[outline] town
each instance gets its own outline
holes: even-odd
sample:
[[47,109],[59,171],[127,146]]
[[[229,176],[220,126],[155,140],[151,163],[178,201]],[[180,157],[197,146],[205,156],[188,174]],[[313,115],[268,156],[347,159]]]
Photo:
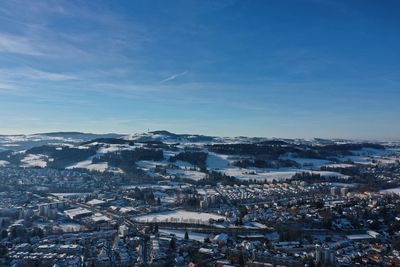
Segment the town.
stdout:
[[[100,138],[87,140],[81,136],[75,140],[44,135],[35,137],[49,143],[40,147],[32,142],[33,136],[20,141],[13,137],[5,137],[1,140],[0,195],[0,248],[1,264],[5,266],[358,266],[400,266],[400,147],[398,143],[352,143],[341,140],[321,140],[313,141],[241,138],[236,140],[202,136],[177,135],[167,132],[154,132],[140,135]],[[22,148],[13,150],[5,148],[18,146]]]

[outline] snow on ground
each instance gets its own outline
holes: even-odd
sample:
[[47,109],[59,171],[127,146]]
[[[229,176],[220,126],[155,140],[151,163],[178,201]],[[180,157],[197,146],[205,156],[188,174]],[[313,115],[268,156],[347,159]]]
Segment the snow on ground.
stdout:
[[174,210],[172,211],[168,211],[150,214],[135,217],[134,219],[141,222],[164,221],[175,222],[198,223],[208,223],[210,219],[218,220],[219,219],[225,219],[225,217],[216,214],[200,212],[196,212],[181,210]]
[[230,165],[231,164],[229,160],[227,155],[222,155],[210,152],[209,153],[207,159],[207,167],[210,169],[216,170],[217,169],[221,169],[228,168]]
[[271,181],[275,179],[275,180],[279,180],[291,178],[291,177],[296,173],[292,171],[270,172],[264,171],[266,172],[256,172],[248,169],[234,168],[228,168],[220,171],[228,176],[232,176],[242,180],[251,180],[249,179],[264,180]]
[[32,141],[34,142],[51,140],[64,141],[73,141],[78,142],[82,140],[80,140],[75,139],[71,138],[67,138],[56,136],[51,136],[38,134],[34,134],[32,135],[12,135],[2,136],[1,141],[5,143],[24,142]]
[[384,149],[384,150],[368,148],[363,148],[363,149],[355,151],[351,151],[354,155],[350,156],[346,156],[345,155],[344,160],[350,160],[358,164],[376,164],[372,162],[375,161],[384,164],[394,163],[396,157],[392,158],[394,157],[387,158],[388,160],[386,161],[381,159],[385,157],[385,156],[389,156],[391,154],[396,153],[396,150],[390,149]]
[[359,155],[355,156],[347,156],[346,159],[348,159],[358,164],[369,164],[374,165],[378,163],[381,164],[390,164],[397,163],[400,159],[399,157],[395,157],[377,156],[362,156]]
[[208,196],[217,195],[219,194],[216,190],[212,188],[206,188],[208,189],[199,188],[201,189],[196,189],[197,193],[203,196]]
[[[347,176],[337,172],[329,171],[311,171],[311,173],[316,174],[318,174],[322,176],[323,177],[334,177],[343,178],[347,179],[349,177]],[[300,170],[300,172],[302,172],[305,170]]]
[[139,133],[130,135],[124,137],[125,140],[130,140],[138,142],[151,141],[161,141],[165,143],[174,143],[178,140],[175,138],[169,136],[169,135],[150,133]]
[[301,166],[304,168],[311,169],[316,169],[321,167],[324,165],[331,163],[331,161],[322,159],[305,158],[299,157],[292,153],[288,153],[285,155],[280,157],[280,159],[285,160],[292,160],[296,162]]
[[299,164],[304,168],[310,168],[312,169],[319,168],[325,165],[330,163],[331,161],[320,159],[302,158],[288,158],[290,159],[297,162]]
[[356,155],[369,156],[383,156],[389,154],[387,153],[391,153],[391,151],[384,149],[365,148],[364,148],[360,149],[362,150],[351,151],[352,153]]
[[23,167],[39,167],[44,168],[47,166],[47,162],[45,161],[46,157],[45,155],[41,155],[27,154],[21,161]]
[[59,224],[56,228],[58,228],[62,230],[64,232],[76,232],[80,231],[83,227],[81,225],[74,223],[61,223],[63,224]]
[[175,165],[182,168],[189,168],[194,166],[191,164],[191,163],[183,161],[177,160],[179,161],[174,162]]
[[4,160],[0,160],[0,167],[4,167],[8,165],[9,163],[9,162]]
[[184,188],[188,188],[192,185],[175,182],[171,182],[167,185],[162,185],[156,184],[158,185],[150,184],[140,184],[121,186],[121,188],[128,189],[135,189],[133,188],[146,189],[151,188],[155,190],[165,191],[166,190],[173,190],[177,188],[186,189]]
[[141,168],[145,170],[148,170],[153,169],[158,165],[166,166],[168,164],[164,162],[152,161],[143,160],[141,161],[136,162],[136,165]]
[[347,183],[334,182],[329,184],[333,185],[331,186],[342,187],[356,187],[357,185],[358,184],[350,183],[349,184]]
[[165,156],[166,160],[169,160],[169,158],[174,156],[179,153],[178,151],[174,151],[164,150],[163,155],[164,153],[164,158]]
[[124,171],[121,169],[117,167],[108,167],[107,172],[118,174],[124,174]]
[[266,229],[267,227],[266,225],[256,222],[249,222],[245,223],[244,227],[248,229]]
[[347,156],[342,160],[347,161],[349,160],[357,164],[371,164],[371,159],[369,157],[361,156]]
[[175,195],[171,196],[167,195],[168,196],[164,196],[160,198],[161,203],[166,204],[172,204],[176,202],[177,201],[177,197]]
[[123,150],[132,150],[135,148],[126,144],[106,144],[99,148],[98,153],[99,154],[103,154],[115,152]]
[[324,167],[335,168],[350,168],[356,166],[352,164],[341,163],[337,163],[335,164],[330,164],[324,165]]
[[375,161],[381,164],[394,164],[400,162],[400,157],[383,157],[381,158],[376,158]]
[[94,164],[93,165],[92,160],[84,160],[86,161],[82,161],[75,164],[66,168],[67,169],[87,169],[91,171],[105,172],[106,171],[108,167],[108,163],[107,162],[103,162]]
[[[80,168],[87,169],[91,171],[95,171],[102,172],[108,171],[116,173],[123,173],[122,169],[116,168],[109,168],[107,162],[102,162],[94,164],[92,163],[94,158],[100,158],[101,155],[108,153],[115,152],[123,150],[131,150],[134,148],[130,146],[125,144],[122,145],[118,144],[112,144],[108,145],[107,143],[107,145],[100,147],[97,151],[96,155],[90,157],[86,160],[73,164],[65,168],[68,169],[76,169]],[[96,142],[92,144],[97,144]]]
[[10,143],[12,144],[2,144],[4,145],[2,146],[7,148],[4,150],[8,150],[8,148],[17,147],[20,145],[16,144]]
[[387,194],[396,194],[400,195],[400,187],[396,188],[393,188],[379,191],[382,193]]
[[[47,144],[51,146],[66,147],[73,148],[77,146],[74,145],[69,143],[57,142],[50,142]],[[86,149],[89,147],[79,146],[77,148],[82,149]]]
[[155,173],[154,170],[155,169],[157,165],[165,166],[169,164],[168,163],[164,161],[163,162],[151,161],[147,161],[143,160],[135,163],[136,165],[144,171],[146,172],[146,174],[152,177],[156,177],[158,174]]
[[79,196],[87,196],[91,194],[92,193],[83,193],[76,192],[72,193],[50,193],[48,194],[58,197],[62,197],[60,198],[64,197]]
[[170,175],[174,175],[183,178],[191,179],[197,181],[202,179],[206,177],[206,174],[202,172],[198,171],[189,170],[173,169],[167,169],[167,173]]
[[308,172],[319,174],[324,177],[330,177],[334,176],[344,178],[348,177],[337,172],[319,171],[313,171],[302,169],[286,169],[270,171],[259,169],[250,169],[232,168],[228,168],[220,171],[226,174],[226,175],[233,176],[239,179],[246,180],[253,180],[251,179],[260,180],[266,180],[270,182],[274,180],[284,180],[290,178],[297,173]]
[[[174,235],[179,239],[184,239],[185,233],[185,231],[183,230],[179,230],[163,229],[159,229],[159,231],[161,234],[170,235]],[[188,230],[189,239],[201,242],[203,242],[205,238],[209,236],[208,234],[200,233],[189,231]]]
[[291,178],[294,174],[304,172],[310,172],[318,174],[325,177],[333,176],[342,177],[344,178],[345,176],[341,174],[336,172],[314,171],[310,171],[310,169],[319,169],[320,167],[330,163],[330,161],[326,160],[315,159],[301,158],[296,158],[289,156],[285,159],[290,159],[296,161],[304,167],[302,169],[298,169],[284,168],[276,170],[271,170],[255,168],[251,168],[243,169],[236,167],[232,167],[233,160],[227,155],[222,155],[213,153],[209,153],[207,160],[207,164],[208,168],[216,170],[226,174],[226,175],[233,176],[239,179],[247,180],[251,179],[272,181],[273,179],[278,180],[287,179]]
[[82,161],[67,167],[66,169],[76,169],[80,168],[87,169],[91,171],[95,171],[102,172],[106,171],[108,167],[108,163],[106,162],[99,163],[93,164],[91,159],[83,161]]

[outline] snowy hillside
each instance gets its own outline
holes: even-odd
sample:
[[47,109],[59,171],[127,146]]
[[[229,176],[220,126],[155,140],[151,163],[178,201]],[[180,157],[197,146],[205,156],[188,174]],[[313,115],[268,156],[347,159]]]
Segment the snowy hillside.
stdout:
[[49,168],[116,173],[159,179],[182,179],[188,181],[199,181],[207,178],[210,173],[215,172],[242,180],[269,181],[287,179],[298,173],[307,173],[316,174],[322,177],[335,177],[346,180],[347,176],[343,171],[359,164],[390,164],[399,161],[400,147],[395,143],[372,143],[341,140],[311,139],[313,140],[241,137],[229,138],[187,134],[176,134],[166,131],[155,131],[146,133],[127,135],[110,134],[102,135],[78,133],[51,133],[45,134],[0,136],[0,168],[22,167],[27,168]]

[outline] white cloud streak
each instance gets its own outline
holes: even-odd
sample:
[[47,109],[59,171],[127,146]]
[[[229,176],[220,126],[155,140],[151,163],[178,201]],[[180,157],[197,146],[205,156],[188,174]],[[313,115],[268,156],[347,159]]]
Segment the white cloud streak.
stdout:
[[172,75],[165,79],[160,82],[163,83],[177,79],[177,78],[185,75],[189,72],[186,71]]

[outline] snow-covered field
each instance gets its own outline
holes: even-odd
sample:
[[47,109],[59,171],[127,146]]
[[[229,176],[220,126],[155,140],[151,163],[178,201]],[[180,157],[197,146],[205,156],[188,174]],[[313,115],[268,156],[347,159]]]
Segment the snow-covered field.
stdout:
[[157,165],[160,165],[165,166],[168,164],[164,162],[151,161],[147,161],[143,160],[141,161],[136,162],[136,163],[137,166],[146,170],[154,169]]
[[231,163],[228,159],[228,156],[226,155],[220,155],[215,153],[209,152],[207,159],[207,167],[212,170],[222,169],[227,168],[231,165]]
[[[328,171],[311,171],[311,173],[316,174],[318,174],[322,176],[323,177],[336,177],[345,179],[349,177],[338,172]],[[302,170],[301,171],[302,173]]]
[[316,174],[319,174],[324,177],[335,177],[346,178],[346,176],[337,172],[321,171],[312,171],[304,169],[287,169],[268,171],[261,169],[250,169],[232,168],[228,168],[220,171],[226,174],[226,175],[233,176],[239,179],[246,180],[253,180],[251,179],[260,180],[266,180],[270,182],[274,180],[284,180],[290,178],[297,173],[308,172]]
[[296,162],[301,166],[304,168],[309,169],[316,169],[321,167],[327,164],[332,163],[330,161],[321,159],[305,158],[301,158],[296,156],[291,153],[288,153],[287,155],[280,157],[280,159],[285,160],[292,160]]
[[360,156],[356,155],[358,156],[347,156],[342,160],[347,161],[351,161],[357,164],[369,164],[371,163],[371,159],[368,157],[364,156]]
[[337,177],[346,178],[346,176],[342,174],[337,172],[321,171],[312,171],[304,169],[291,169],[271,170],[255,169],[257,168],[250,169],[231,168],[220,171],[227,175],[236,177],[236,178],[244,180],[250,180],[254,179],[259,180],[266,180],[270,182],[274,180],[282,180],[289,179],[297,173],[307,172],[321,175],[323,177]]
[[[78,168],[86,169],[90,171],[94,171],[103,172],[108,171],[118,173],[122,173],[122,170],[121,170],[117,168],[109,168],[109,167],[107,162],[102,162],[94,164],[93,165],[92,161],[94,158],[98,158],[102,155],[108,153],[124,150],[130,150],[134,148],[127,145],[112,144],[110,145],[108,144],[104,146],[99,148],[96,154],[96,155],[90,157],[86,160],[79,162],[78,162],[67,167],[65,168],[68,169],[80,169]],[[92,144],[96,144],[98,143],[94,143]]]
[[396,188],[393,188],[379,191],[382,193],[387,194],[396,194],[400,195],[400,187]]
[[330,163],[330,161],[321,159],[300,158],[290,158],[290,159],[295,161],[299,164],[304,168],[311,169],[319,168],[325,165]]
[[383,150],[367,148],[364,148],[358,151],[353,151],[351,152],[355,155],[351,156],[348,156],[344,157],[344,160],[350,160],[358,164],[374,164],[378,163],[383,164],[387,164],[396,163],[397,160],[400,160],[400,157],[399,152],[397,148],[392,148]]
[[47,162],[45,161],[46,157],[47,156],[41,155],[37,155],[29,154],[23,158],[21,161],[23,167],[39,167],[44,168],[47,166]]
[[77,163],[67,167],[66,169],[76,169],[80,168],[87,169],[91,171],[95,171],[102,172],[106,171],[108,167],[108,163],[106,162],[99,163],[93,164],[91,159],[89,160],[87,160],[80,162]]
[[206,177],[206,174],[202,172],[198,171],[191,170],[173,169],[167,169],[167,173],[170,175],[174,175],[183,178],[191,179],[197,181],[202,179]]
[[[132,146],[130,146],[127,144],[107,144],[102,147],[99,148],[98,153],[99,154],[103,154],[115,152],[125,150],[132,150],[136,148]],[[94,142],[93,144],[95,144]]]
[[379,163],[380,164],[389,164],[398,163],[396,162],[400,161],[400,157],[398,156],[391,156],[393,157],[385,156],[366,156],[359,155],[355,156],[350,156],[346,157],[346,160],[350,160],[357,164],[370,164],[374,165]]
[[172,211],[168,211],[157,213],[139,216],[133,219],[143,222],[150,222],[154,221],[167,222],[176,222],[197,223],[208,223],[210,219],[218,220],[219,219],[225,219],[225,217],[216,214],[200,212],[196,212],[181,210],[176,210]]
[[355,166],[354,164],[338,163],[334,164],[329,164],[325,165],[325,167],[334,168],[350,168]]
[[9,163],[9,162],[4,160],[0,160],[0,167],[4,167],[8,165]]
[[375,162],[378,162],[380,164],[394,164],[400,162],[400,157],[383,157],[375,159]]

